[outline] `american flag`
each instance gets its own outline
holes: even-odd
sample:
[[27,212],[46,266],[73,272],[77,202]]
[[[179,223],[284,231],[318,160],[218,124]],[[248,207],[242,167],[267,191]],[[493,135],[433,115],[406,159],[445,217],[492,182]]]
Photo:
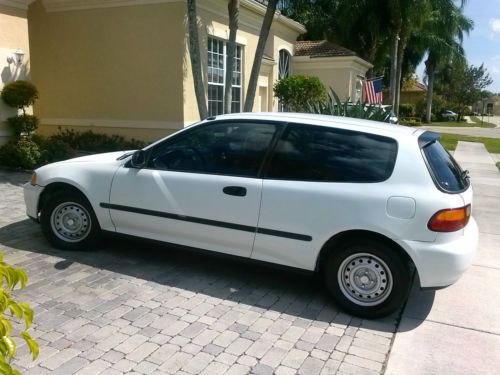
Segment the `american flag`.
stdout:
[[366,80],[364,87],[365,101],[371,104],[383,104],[382,82],[382,78],[378,78],[371,80]]

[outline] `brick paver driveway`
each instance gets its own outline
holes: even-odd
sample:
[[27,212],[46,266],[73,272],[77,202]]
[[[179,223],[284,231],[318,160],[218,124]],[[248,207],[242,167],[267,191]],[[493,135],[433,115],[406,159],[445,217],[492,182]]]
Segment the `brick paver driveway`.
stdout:
[[25,217],[21,184],[29,179],[27,174],[0,171],[0,250],[6,254],[6,260],[16,266],[25,268],[30,278],[28,288],[15,294],[19,299],[30,302],[35,308],[35,323],[31,331],[41,345],[40,358],[35,362],[29,361],[25,347],[20,347],[15,365],[25,373],[42,374],[152,373],[275,374],[302,373],[381,373],[389,351],[397,318],[393,317],[377,321],[364,321],[339,312],[316,278],[236,261],[189,253],[143,243],[108,240],[99,248],[81,252],[66,252],[54,249],[42,237],[39,226]]

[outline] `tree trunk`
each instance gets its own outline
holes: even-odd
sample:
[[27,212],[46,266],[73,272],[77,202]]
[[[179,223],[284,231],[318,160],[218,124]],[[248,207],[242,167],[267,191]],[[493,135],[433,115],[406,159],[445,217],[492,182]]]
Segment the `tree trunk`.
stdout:
[[227,44],[226,57],[225,87],[224,92],[224,113],[231,113],[232,93],[232,88],[233,74],[236,51],[236,36],[238,28],[239,14],[239,0],[229,0],[228,4],[229,26],[230,33],[229,34],[229,40]]
[[394,33],[391,47],[390,58],[391,63],[390,76],[390,86],[389,90],[390,102],[393,110],[395,110],[396,92],[397,76],[397,64],[398,62],[397,57],[399,37],[399,30]]
[[432,105],[433,89],[435,73],[435,62],[429,57],[425,63],[427,72],[428,80],[426,108],[426,115],[425,122],[429,124],[431,123]]
[[244,109],[245,112],[251,112],[253,108],[255,97],[261,65],[264,52],[269,33],[275,13],[278,0],[269,0],[268,3],[266,13],[262,25],[257,46],[251,73],[248,85]]
[[196,0],[187,0],[187,13],[188,19],[189,41],[190,58],[194,83],[195,92],[198,108],[200,119],[205,119],[208,115],[206,98],[205,93],[205,88],[202,73],[200,50],[199,44],[198,25],[196,6]]
[[401,94],[402,69],[405,47],[406,49],[406,37],[402,35],[400,40],[398,44],[397,59],[396,82],[395,101],[395,105],[393,109],[394,113],[399,117],[400,94]]

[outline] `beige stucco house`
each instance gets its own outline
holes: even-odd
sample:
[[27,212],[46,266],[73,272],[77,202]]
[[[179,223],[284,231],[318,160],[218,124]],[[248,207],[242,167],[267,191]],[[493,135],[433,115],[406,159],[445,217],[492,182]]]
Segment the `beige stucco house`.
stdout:
[[403,85],[400,96],[400,104],[415,104],[423,98],[425,98],[427,91],[427,87],[425,84],[418,82],[412,82],[407,85]]
[[[27,3],[23,1],[9,0],[0,0],[0,91],[6,83],[18,79],[26,79],[29,74],[30,66],[29,45],[27,11]],[[16,111],[8,107],[0,100],[0,145],[4,143],[10,135],[10,133],[6,126],[5,121],[8,117],[15,115]],[[22,63],[16,60],[15,51],[21,52],[24,55]]]
[[[31,78],[40,91],[40,97],[33,110],[41,121],[39,132],[46,135],[53,134],[60,127],[70,127],[80,131],[90,130],[150,141],[199,120],[190,63],[187,30],[186,0],[0,0],[0,21],[14,11],[24,27],[22,40],[5,43],[0,34],[0,52],[7,54],[19,46],[25,50]],[[279,78],[293,73],[319,76],[327,86],[332,86],[344,98],[356,98],[361,92],[362,79],[371,65],[351,53],[338,53],[342,49],[324,42],[296,42],[298,36],[306,31],[303,26],[277,12],[266,47],[259,78],[254,107],[254,111],[279,111],[279,103],[273,95],[273,84]],[[222,113],[226,43],[229,33],[226,0],[198,0],[198,10],[203,74],[210,116]],[[233,92],[233,111],[241,111],[244,101],[261,25],[266,7],[256,0],[241,0],[238,36],[238,44]]]
[[479,114],[489,114],[497,116],[500,116],[500,95],[494,95],[490,97],[483,100],[477,101],[472,107],[472,111],[473,111]]
[[295,45],[295,52],[293,58],[293,64],[294,74],[300,74],[310,76],[317,76],[327,88],[333,88],[341,100],[349,100],[356,102],[362,99],[362,89],[366,73],[373,65],[358,57],[355,52],[324,40],[319,41],[298,41]]

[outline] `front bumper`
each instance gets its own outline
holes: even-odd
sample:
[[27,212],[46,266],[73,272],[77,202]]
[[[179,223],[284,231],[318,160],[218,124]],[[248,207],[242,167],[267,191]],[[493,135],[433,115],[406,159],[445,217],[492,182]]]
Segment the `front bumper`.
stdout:
[[420,288],[426,288],[437,289],[451,285],[457,281],[461,276],[470,266],[477,250],[478,238],[478,227],[472,216],[464,232],[463,236],[451,241],[439,243],[435,242],[401,241],[400,245],[405,248],[412,259],[417,269],[421,285]]
[[42,186],[35,185],[31,185],[31,183],[27,183],[23,186],[24,192],[24,199],[26,207],[26,212],[28,216],[38,222],[38,209],[39,199],[41,194],[43,190]]

